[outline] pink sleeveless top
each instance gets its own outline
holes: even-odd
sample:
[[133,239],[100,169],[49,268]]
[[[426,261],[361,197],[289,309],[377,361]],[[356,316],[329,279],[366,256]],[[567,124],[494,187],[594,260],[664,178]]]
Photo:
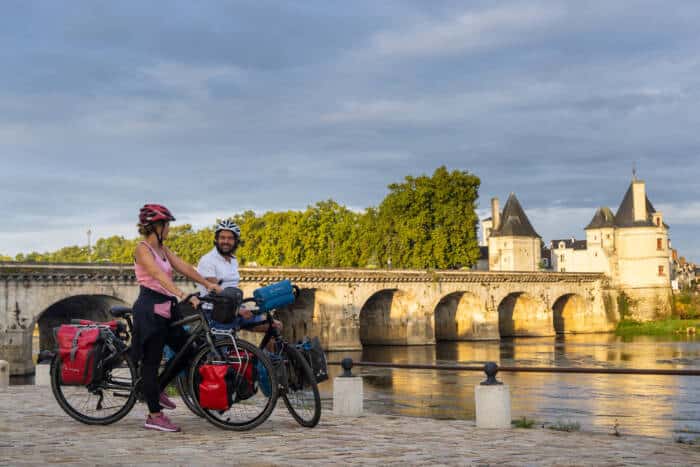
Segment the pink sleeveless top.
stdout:
[[[173,298],[175,295],[163,287],[158,280],[153,277],[147,272],[146,268],[140,265],[135,260],[134,265],[135,276],[138,284],[159,293]],[[142,241],[152,253],[156,264],[160,270],[164,272],[171,280],[173,276],[173,269],[167,257],[163,258],[146,242]],[[155,313],[168,319],[172,316],[170,310],[172,304],[170,300],[161,304],[156,304],[154,308]]]

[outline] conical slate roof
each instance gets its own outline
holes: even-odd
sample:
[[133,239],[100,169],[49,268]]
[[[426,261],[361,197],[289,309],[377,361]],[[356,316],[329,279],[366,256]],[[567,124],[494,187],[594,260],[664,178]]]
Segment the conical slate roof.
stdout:
[[645,196],[646,204],[647,218],[642,221],[635,221],[634,216],[633,187],[633,182],[629,187],[615,216],[615,227],[635,227],[654,226],[652,215],[656,212],[648,197]]
[[611,227],[615,227],[615,217],[612,211],[607,207],[600,207],[596,212],[590,223],[584,229],[593,229]]
[[534,229],[514,193],[511,193],[505,205],[501,217],[499,229],[494,229],[491,233],[491,237],[510,236],[532,237],[541,238]]

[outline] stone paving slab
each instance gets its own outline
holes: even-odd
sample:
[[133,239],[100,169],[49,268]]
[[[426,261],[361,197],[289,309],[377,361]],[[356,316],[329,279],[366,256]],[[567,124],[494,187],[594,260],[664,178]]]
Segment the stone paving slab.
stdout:
[[325,412],[318,427],[311,429],[300,428],[284,409],[276,411],[268,421],[253,431],[242,433],[221,430],[194,416],[181,404],[171,417],[183,426],[183,433],[164,433],[141,429],[146,408],[140,404],[122,420],[110,426],[91,426],[80,424],[63,413],[47,387],[14,386],[0,392],[0,465],[44,464],[177,465],[274,465],[285,464],[326,465],[330,464],[437,465],[700,465],[700,447],[681,445],[669,440],[631,436],[616,437],[595,433],[567,433],[541,429],[514,429],[502,431],[478,430],[470,421],[450,421],[370,414],[357,419],[342,419]]

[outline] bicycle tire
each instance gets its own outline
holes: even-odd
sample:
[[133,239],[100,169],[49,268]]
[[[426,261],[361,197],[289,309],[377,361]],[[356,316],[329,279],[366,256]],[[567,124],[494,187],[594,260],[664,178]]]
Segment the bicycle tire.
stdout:
[[204,417],[203,411],[195,401],[190,391],[190,385],[187,380],[187,375],[180,373],[176,378],[175,383],[178,393],[185,404],[188,408],[192,412],[199,417]]
[[[117,364],[105,372],[99,384],[91,384],[92,390],[85,386],[61,385],[61,371],[60,358],[57,354],[51,362],[50,373],[52,392],[59,405],[69,416],[82,423],[90,425],[106,425],[111,424],[121,419],[130,412],[137,400],[136,386],[137,380],[137,373],[136,368],[127,351],[123,351],[116,358]],[[88,402],[92,397],[97,397],[95,410],[99,411],[105,396],[105,392],[112,392],[110,400],[124,399],[124,404],[113,413],[103,416],[91,416],[85,412],[89,411]],[[72,401],[68,401],[69,392],[71,400],[75,396],[85,401],[79,409]],[[121,370],[120,382],[117,384],[112,374],[117,369]],[[110,382],[118,388],[109,388]]]
[[[294,419],[303,427],[312,428],[318,424],[321,416],[321,401],[317,383],[312,369],[307,361],[293,345],[288,344],[283,347],[288,357],[289,364],[287,368],[288,382],[282,385],[280,393],[288,410]],[[303,413],[297,402],[303,396],[301,392],[310,390],[311,394],[306,393],[306,396],[312,395],[313,401],[313,408],[307,407],[310,417]],[[299,376],[309,385],[303,384],[301,388],[297,390],[292,389],[298,384],[291,384],[292,378],[299,382]]]
[[[202,348],[192,362],[189,368],[188,375],[190,390],[197,407],[201,410],[205,419],[219,428],[236,431],[248,431],[262,424],[271,414],[275,406],[278,395],[278,385],[273,366],[269,359],[258,347],[247,341],[236,338],[236,347],[251,353],[255,359],[254,365],[259,361],[264,365],[268,379],[269,395],[265,395],[262,390],[258,389],[254,396],[244,401],[235,402],[228,410],[224,411],[205,409],[201,407],[199,399],[199,389],[196,384],[199,366],[204,363],[208,362],[211,356],[211,349],[207,344]],[[243,420],[231,420],[231,416],[248,407],[257,405],[258,400],[262,405],[262,409],[258,411],[252,416]],[[228,354],[233,346],[231,342],[226,340],[220,340],[215,343],[216,348],[221,350],[222,354]]]

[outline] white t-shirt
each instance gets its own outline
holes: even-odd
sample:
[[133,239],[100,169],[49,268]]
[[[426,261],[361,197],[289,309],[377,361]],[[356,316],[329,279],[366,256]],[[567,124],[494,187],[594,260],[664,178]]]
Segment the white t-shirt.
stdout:
[[[222,281],[220,285],[224,288],[229,287],[238,287],[240,282],[240,274],[238,268],[238,263],[236,257],[229,257],[228,260],[224,257],[215,248],[202,256],[198,264],[197,271],[205,278],[210,278],[214,277],[218,281]],[[202,285],[197,285],[201,295],[206,295],[207,291]]]

